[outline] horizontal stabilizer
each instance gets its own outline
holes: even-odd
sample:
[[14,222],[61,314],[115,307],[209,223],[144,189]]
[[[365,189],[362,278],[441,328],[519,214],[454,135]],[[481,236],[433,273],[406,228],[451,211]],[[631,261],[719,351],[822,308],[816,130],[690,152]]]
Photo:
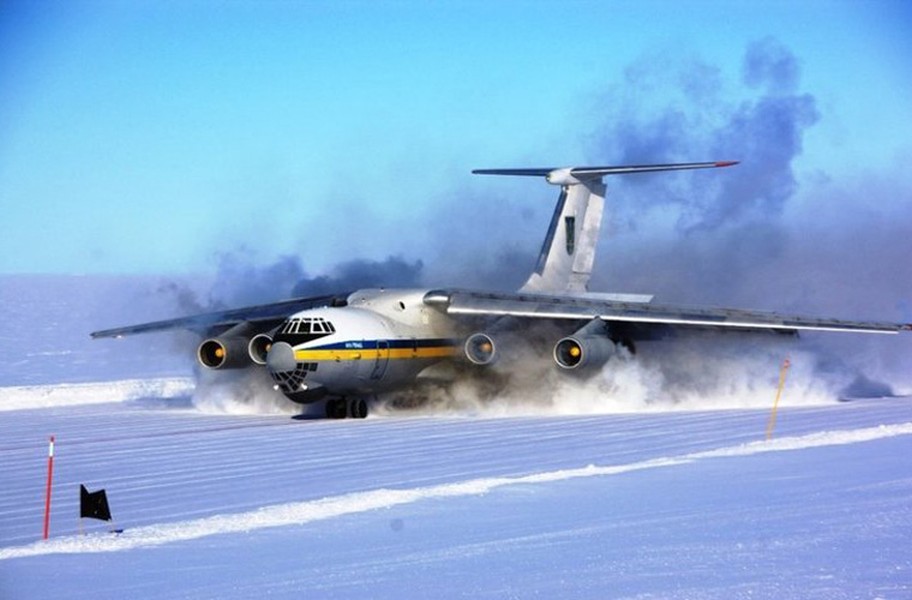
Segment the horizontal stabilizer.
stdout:
[[738,161],[714,161],[712,162],[681,163],[646,165],[620,166],[566,167],[495,169],[477,169],[472,171],[473,174],[488,175],[527,176],[545,177],[548,182],[557,185],[570,185],[601,178],[607,175],[611,175],[667,171],[701,169],[725,167],[738,164]]

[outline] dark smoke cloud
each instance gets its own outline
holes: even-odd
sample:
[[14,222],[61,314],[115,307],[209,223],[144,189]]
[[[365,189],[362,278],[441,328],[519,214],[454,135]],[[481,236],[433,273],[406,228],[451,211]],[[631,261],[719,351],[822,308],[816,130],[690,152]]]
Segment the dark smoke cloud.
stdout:
[[270,263],[261,265],[251,258],[251,254],[243,250],[224,254],[219,257],[216,274],[208,292],[201,299],[201,294],[183,282],[166,282],[160,286],[159,291],[172,296],[184,314],[261,304],[295,297],[324,295],[371,287],[413,287],[421,285],[424,264],[421,260],[409,261],[399,256],[391,256],[381,261],[358,259],[342,262],[331,269],[329,273],[315,276],[308,275],[300,259],[292,256],[282,256]]
[[734,176],[725,178],[719,187],[719,192],[713,197],[697,199],[689,208],[688,220],[696,227],[713,229],[730,222],[747,217],[762,220],[771,216],[778,217],[788,200],[796,192],[797,184],[791,166],[792,160],[801,153],[801,140],[806,128],[815,123],[818,118],[813,98],[808,95],[767,96],[754,103],[746,103],[739,107],[725,128],[718,131],[713,146],[727,149],[745,159],[745,167]]
[[[435,197],[433,209],[423,223],[424,239],[418,246],[428,258],[425,281],[433,287],[462,287],[512,291],[521,286],[532,272],[559,193],[557,188],[544,184],[539,179],[461,175],[459,184]],[[479,167],[528,166],[528,163],[484,164]]]
[[391,256],[380,262],[363,259],[357,259],[342,263],[336,267],[331,274],[301,278],[292,289],[292,296],[312,296],[336,293],[340,291],[352,291],[361,288],[396,287],[416,287],[421,285],[424,264],[420,259],[410,262],[400,257]]
[[[747,279],[739,277],[780,258],[789,236],[782,226],[782,213],[799,188],[792,163],[801,152],[803,135],[820,118],[813,95],[799,92],[800,73],[797,59],[784,46],[769,38],[749,45],[742,64],[741,82],[758,91],[746,98],[730,99],[732,86],[723,78],[719,69],[692,57],[648,57],[627,70],[623,91],[606,95],[604,128],[596,138],[592,154],[604,157],[620,157],[616,162],[642,162],[740,159],[740,165],[728,169],[632,177],[607,182],[618,191],[609,203],[608,229],[615,228],[621,241],[603,239],[603,246],[615,246],[614,250],[601,251],[601,257],[622,256],[627,259],[609,263],[600,260],[595,284],[624,281],[632,290],[671,294],[673,299],[697,302],[732,302]],[[667,105],[644,104],[640,99],[647,93],[671,99]]]
[[[750,45],[743,63],[741,81],[758,90],[757,95],[741,100],[730,100],[718,69],[695,58],[649,57],[629,68],[622,86],[613,86],[602,107],[604,123],[590,153],[599,159],[628,164],[706,160],[743,160],[736,173],[695,172],[667,175],[630,177],[621,182],[611,181],[636,208],[626,206],[625,217],[635,223],[641,207],[661,206],[676,213],[678,226],[683,232],[711,230],[745,221],[764,221],[778,217],[797,186],[791,163],[802,151],[802,136],[819,118],[814,96],[797,92],[799,72],[797,60],[787,49],[770,38]],[[661,107],[642,101],[643,96],[657,95],[673,98],[669,104]]]
[[743,80],[748,86],[786,91],[796,89],[800,79],[798,63],[795,56],[785,47],[772,38],[769,37],[749,45],[745,54],[743,70]]
[[250,262],[242,252],[221,255],[215,280],[209,293],[209,303],[212,308],[223,308],[263,303],[289,297],[295,283],[306,277],[304,269],[299,259],[292,256],[282,256],[270,264],[260,265]]

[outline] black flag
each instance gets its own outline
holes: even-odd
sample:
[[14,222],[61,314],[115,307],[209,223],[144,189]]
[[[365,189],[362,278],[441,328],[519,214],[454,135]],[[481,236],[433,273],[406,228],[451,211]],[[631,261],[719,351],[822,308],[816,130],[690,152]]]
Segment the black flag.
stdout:
[[104,488],[100,490],[91,493],[86,489],[84,485],[80,485],[80,518],[92,518],[111,522],[112,518]]

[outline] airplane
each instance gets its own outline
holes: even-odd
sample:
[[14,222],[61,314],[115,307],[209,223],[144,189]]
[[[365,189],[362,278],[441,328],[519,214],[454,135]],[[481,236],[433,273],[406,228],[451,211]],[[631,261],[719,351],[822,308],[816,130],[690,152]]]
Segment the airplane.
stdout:
[[521,288],[512,293],[459,289],[364,289],[322,296],[300,298],[93,332],[91,338],[112,338],[177,329],[196,331],[204,338],[196,349],[199,365],[214,370],[267,368],[276,389],[293,401],[305,405],[324,400],[327,418],[366,418],[371,397],[410,386],[433,365],[455,361],[483,371],[510,350],[501,341],[523,333],[534,322],[556,323],[560,336],[552,341],[550,357],[558,369],[584,377],[603,366],[620,346],[635,355],[639,342],[663,338],[666,331],[718,331],[798,335],[801,330],[891,334],[912,330],[912,324],[818,318],[752,310],[656,304],[652,295],[590,292],[588,288],[603,213],[607,176],[731,167],[737,160],[649,165],[473,170],[472,174],[542,178],[561,190],[534,270]]

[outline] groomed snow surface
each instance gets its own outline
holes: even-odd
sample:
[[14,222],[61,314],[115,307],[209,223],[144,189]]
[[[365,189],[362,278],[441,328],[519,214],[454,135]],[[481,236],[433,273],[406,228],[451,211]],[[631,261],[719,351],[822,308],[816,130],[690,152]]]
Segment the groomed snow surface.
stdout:
[[[193,380],[173,378],[93,384],[0,388],[0,598],[396,598],[481,597],[504,598],[911,598],[912,590],[912,401],[896,398],[782,407],[772,441],[763,441],[769,408],[663,410],[585,415],[438,414],[379,411],[366,420],[330,421],[292,418],[287,414],[210,414],[194,405]],[[106,489],[119,536],[97,521],[85,521],[86,535],[78,535],[78,485]],[[50,540],[41,542],[48,435],[57,436]]]

